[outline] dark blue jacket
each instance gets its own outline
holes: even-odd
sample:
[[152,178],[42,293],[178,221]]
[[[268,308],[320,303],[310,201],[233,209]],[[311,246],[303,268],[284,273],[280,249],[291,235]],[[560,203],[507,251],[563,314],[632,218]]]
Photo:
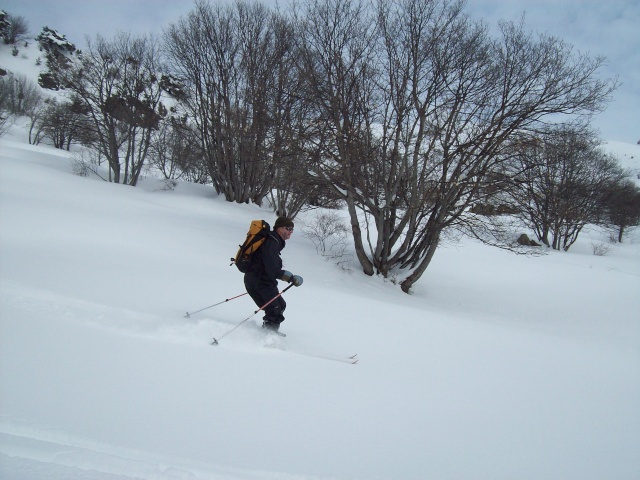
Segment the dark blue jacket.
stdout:
[[259,278],[261,282],[269,283],[273,285],[277,285],[277,281],[283,274],[283,264],[280,254],[285,245],[285,240],[280,237],[277,232],[271,231],[265,241],[252,256],[251,265],[246,275]]

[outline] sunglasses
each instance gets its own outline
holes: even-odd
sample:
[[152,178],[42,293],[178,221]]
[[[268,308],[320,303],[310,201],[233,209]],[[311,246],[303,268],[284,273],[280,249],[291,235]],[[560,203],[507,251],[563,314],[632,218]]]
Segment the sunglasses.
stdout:
[[294,227],[285,227],[286,230],[290,232],[293,232],[294,231]]

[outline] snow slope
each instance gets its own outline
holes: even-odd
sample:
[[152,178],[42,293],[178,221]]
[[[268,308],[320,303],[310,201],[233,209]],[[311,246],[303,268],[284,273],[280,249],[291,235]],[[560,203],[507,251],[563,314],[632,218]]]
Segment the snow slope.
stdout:
[[[68,153],[27,144],[23,123],[0,141],[0,478],[14,480],[189,480],[554,479],[639,479],[640,471],[640,234],[637,230],[621,245],[611,245],[606,256],[593,256],[593,245],[607,245],[607,234],[594,229],[584,233],[569,252],[533,257],[517,256],[469,241],[441,247],[412,295],[405,295],[393,283],[361,275],[353,258],[350,274],[316,255],[313,243],[303,235],[303,222],[313,222],[313,213],[301,217],[283,254],[286,268],[305,277],[303,286],[287,291],[286,339],[264,337],[253,303],[245,295],[185,319],[185,314],[244,293],[242,277],[228,262],[253,218],[274,219],[271,212],[249,205],[228,204],[208,187],[181,183],[172,191],[149,177],[135,188],[75,176]],[[35,77],[37,50],[29,47],[13,58],[1,44],[3,67]],[[639,146],[609,142],[608,146],[633,173],[640,173]],[[211,338],[219,338],[249,317],[249,321],[211,347]],[[358,353],[358,365],[331,361]]]
[[[317,256],[300,223],[283,253],[286,268],[305,277],[304,286],[287,291],[286,339],[265,337],[259,329],[260,313],[213,346],[209,345],[256,310],[246,295],[185,319],[184,314],[243,293],[242,277],[228,262],[253,217],[274,221],[270,211],[225,202],[208,187],[179,183],[173,192],[151,178],[135,188],[75,176],[66,152],[25,144],[22,130],[0,141],[0,478],[23,480],[238,479],[624,479],[640,479],[640,296],[640,235],[636,233],[604,256],[593,256],[591,243],[607,241],[603,232],[586,232],[569,252],[533,257],[517,256],[469,241],[442,247],[412,296],[391,283],[361,275],[354,263],[351,274]],[[360,359],[354,366],[319,357],[355,355]]]

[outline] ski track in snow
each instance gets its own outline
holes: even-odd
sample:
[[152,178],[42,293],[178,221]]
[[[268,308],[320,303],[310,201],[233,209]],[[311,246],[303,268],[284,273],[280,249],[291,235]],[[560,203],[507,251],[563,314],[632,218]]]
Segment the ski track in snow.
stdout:
[[147,452],[125,449],[95,442],[88,439],[74,438],[68,434],[55,432],[43,427],[39,429],[17,425],[0,416],[0,477],[7,480],[41,480],[55,478],[70,480],[261,480],[269,479],[280,480],[308,480],[312,478],[271,472],[250,471],[207,465],[199,465],[189,460],[160,456]]

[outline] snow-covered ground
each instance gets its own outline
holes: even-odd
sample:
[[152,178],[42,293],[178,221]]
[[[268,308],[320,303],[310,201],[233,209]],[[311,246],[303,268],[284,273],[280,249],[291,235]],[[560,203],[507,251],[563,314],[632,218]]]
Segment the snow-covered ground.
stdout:
[[[7,480],[330,479],[640,479],[640,236],[637,231],[603,257],[592,255],[592,244],[607,244],[607,235],[596,230],[584,233],[568,253],[553,252],[542,256],[518,256],[470,241],[442,247],[411,296],[389,282],[360,274],[353,260],[351,274],[318,256],[300,223],[312,221],[313,212],[303,216],[283,253],[286,268],[304,277],[304,285],[287,291],[286,338],[269,339],[259,330],[260,313],[212,347],[209,343],[251,315],[256,308],[246,295],[185,319],[184,314],[243,293],[242,275],[228,265],[252,218],[274,220],[272,212],[250,205],[228,204],[208,187],[179,183],[174,191],[149,178],[136,188],[75,176],[68,155],[52,148],[26,145],[22,129],[0,141],[0,477]],[[355,366],[320,357],[356,355],[359,360]]]
[[[607,234],[592,228],[566,253],[554,252],[541,256],[517,256],[470,241],[442,246],[411,296],[392,283],[362,275],[351,258],[351,273],[319,257],[302,224],[314,221],[314,212],[302,216],[283,254],[286,268],[304,277],[304,285],[287,291],[286,338],[265,338],[252,302],[246,295],[186,318],[185,314],[244,293],[242,275],[228,264],[253,218],[275,219],[268,209],[227,203],[209,187],[180,183],[172,191],[150,178],[134,188],[76,176],[67,153],[47,147],[28,146],[22,125],[0,140],[0,478],[10,480],[262,480],[589,479],[638,480],[640,473],[640,235],[636,229],[621,245],[609,245]],[[10,57],[8,46],[0,45],[4,67],[15,72],[26,65],[35,79],[35,47]],[[640,171],[640,146],[611,142],[607,145],[636,176]],[[250,316],[247,322],[211,347],[212,338],[220,338]],[[593,256],[594,246],[609,247],[606,256]],[[336,361],[355,354],[357,365]]]

